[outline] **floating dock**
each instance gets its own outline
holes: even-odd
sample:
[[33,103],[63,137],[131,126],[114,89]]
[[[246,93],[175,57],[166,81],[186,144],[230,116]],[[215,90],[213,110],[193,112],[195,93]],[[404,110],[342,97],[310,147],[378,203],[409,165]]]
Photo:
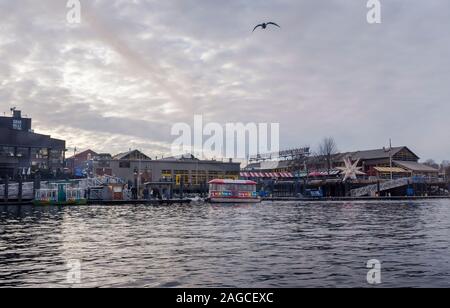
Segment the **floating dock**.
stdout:
[[262,201],[277,202],[325,202],[348,201],[381,201],[385,200],[390,201],[396,201],[407,200],[411,201],[418,200],[425,200],[450,199],[450,196],[418,196],[414,197],[400,196],[393,196],[389,197],[341,197],[319,198],[307,198],[285,197],[263,198]]
[[[167,206],[174,205],[184,205],[189,204],[193,201],[189,199],[172,199],[168,200],[128,200],[126,201],[122,200],[118,201],[110,200],[89,200],[87,205],[38,205],[44,207],[49,207],[53,206],[60,207],[89,206],[110,206],[139,205],[158,206],[163,205]],[[22,206],[35,205],[31,199],[26,201],[20,201],[22,202],[16,201],[0,202],[0,206]]]
[[157,200],[90,200],[88,201],[88,205],[108,205],[112,206],[119,205],[171,205],[190,204],[192,200],[188,199],[177,199],[159,200],[155,199]]

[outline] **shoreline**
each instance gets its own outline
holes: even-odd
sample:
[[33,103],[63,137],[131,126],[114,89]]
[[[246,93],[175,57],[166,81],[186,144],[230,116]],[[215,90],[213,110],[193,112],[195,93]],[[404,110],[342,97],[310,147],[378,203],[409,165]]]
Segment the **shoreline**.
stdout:
[[[195,202],[189,199],[172,199],[170,200],[140,200],[118,201],[111,200],[107,201],[90,201],[85,205],[35,205],[32,200],[5,202],[0,202],[0,206],[25,206],[48,207],[61,207],[84,206],[110,206],[143,205],[154,206],[165,205],[169,206],[174,205],[187,205]],[[341,197],[319,198],[307,198],[285,197],[263,198],[261,202],[333,202],[356,201],[409,201],[432,200],[445,200],[450,199],[450,196],[421,196],[411,197],[394,196],[390,197]]]
[[325,202],[348,201],[400,201],[405,200],[409,201],[424,200],[450,199],[450,196],[417,196],[413,197],[399,196],[393,196],[389,197],[340,197],[318,198],[307,198],[285,197],[265,198],[261,199],[264,201],[275,202],[285,201],[286,202],[292,201],[315,202]]

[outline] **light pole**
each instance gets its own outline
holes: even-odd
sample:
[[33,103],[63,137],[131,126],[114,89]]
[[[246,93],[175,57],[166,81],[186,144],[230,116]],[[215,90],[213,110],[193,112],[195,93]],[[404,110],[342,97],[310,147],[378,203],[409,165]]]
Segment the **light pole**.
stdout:
[[392,154],[392,141],[391,139],[389,140],[390,144],[389,154],[390,162],[390,178],[392,182],[393,179],[393,172],[392,167],[393,169]]

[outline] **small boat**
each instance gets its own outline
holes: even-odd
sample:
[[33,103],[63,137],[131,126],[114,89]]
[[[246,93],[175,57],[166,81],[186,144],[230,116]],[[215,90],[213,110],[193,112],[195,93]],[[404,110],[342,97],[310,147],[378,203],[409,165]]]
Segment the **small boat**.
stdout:
[[257,183],[253,181],[243,180],[227,180],[217,179],[209,182],[209,196],[207,201],[211,203],[260,203],[261,199],[259,198],[257,193],[256,188]]
[[33,203],[36,205],[85,205],[87,204],[87,200],[85,196],[85,189],[74,187],[74,184],[70,182],[59,182],[57,183],[51,183],[48,188],[36,190],[35,197]]

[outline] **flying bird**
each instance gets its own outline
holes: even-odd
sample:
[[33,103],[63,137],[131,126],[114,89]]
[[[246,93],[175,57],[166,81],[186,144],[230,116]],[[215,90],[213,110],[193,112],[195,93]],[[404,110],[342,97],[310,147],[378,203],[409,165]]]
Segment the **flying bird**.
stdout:
[[273,22],[269,22],[267,23],[263,23],[258,25],[254,28],[252,32],[254,32],[256,29],[260,27],[264,30],[270,25],[273,25],[277,27],[282,28],[279,25]]

